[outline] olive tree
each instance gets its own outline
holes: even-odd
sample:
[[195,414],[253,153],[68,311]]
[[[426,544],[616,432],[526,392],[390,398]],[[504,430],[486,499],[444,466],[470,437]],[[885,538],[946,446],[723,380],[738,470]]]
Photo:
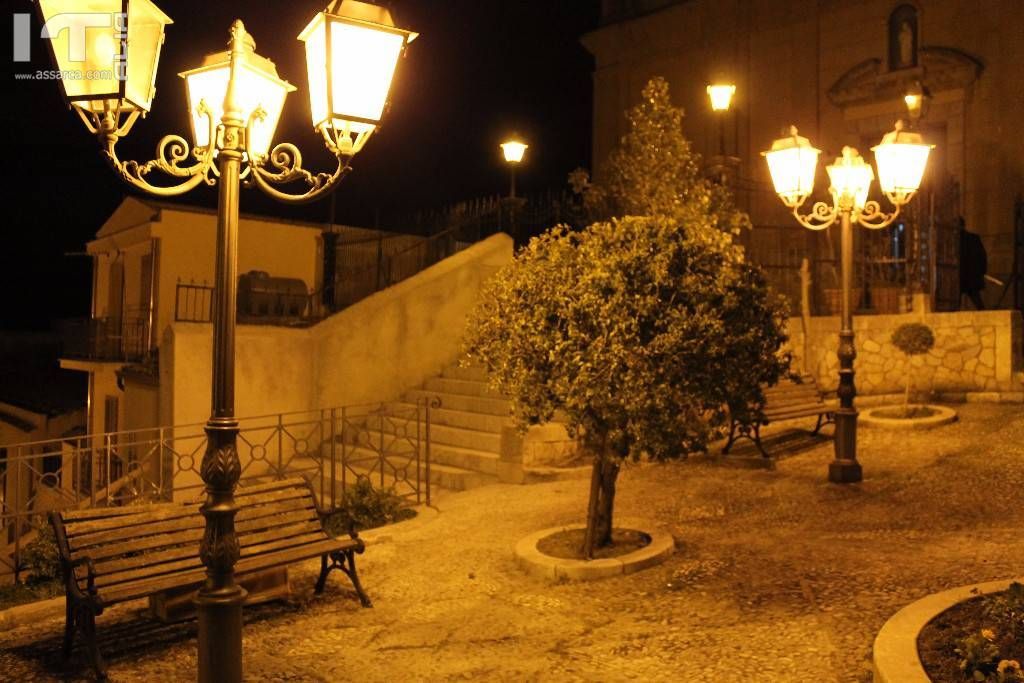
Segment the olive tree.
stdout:
[[726,421],[729,406],[758,406],[764,401],[761,385],[774,383],[788,369],[789,357],[782,353],[786,308],[769,289],[761,271],[743,261],[743,252],[732,237],[748,221],[722,189],[714,187],[699,177],[700,162],[681,132],[682,112],[670,104],[667,83],[657,78],[646,86],[642,102],[628,114],[630,128],[597,184],[573,174],[596,221],[578,232],[561,225],[534,239],[486,285],[470,321],[464,351],[487,368],[493,386],[511,398],[519,427],[550,421],[558,410],[592,456],[592,476],[583,554],[591,558],[595,549],[610,543],[617,476],[624,461],[644,457],[660,462],[705,449]]

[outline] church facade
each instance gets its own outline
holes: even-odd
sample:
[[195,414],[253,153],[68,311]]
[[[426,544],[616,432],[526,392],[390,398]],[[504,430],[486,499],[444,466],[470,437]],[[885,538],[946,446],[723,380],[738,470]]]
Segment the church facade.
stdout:
[[[624,0],[604,0],[604,25],[582,39],[595,58],[593,155],[596,174],[625,129],[624,111],[637,102],[641,89],[650,77],[663,76],[670,82],[674,102],[685,109],[685,131],[714,173],[730,182],[755,223],[752,244],[769,266],[791,269],[802,254],[817,260],[819,284],[827,285],[835,264],[835,238],[805,235],[774,194],[762,152],[792,124],[821,151],[815,198],[826,199],[827,179],[824,169],[849,144],[872,163],[871,149],[902,118],[935,146],[921,191],[892,229],[857,237],[858,281],[866,290],[859,308],[887,312],[900,310],[883,290],[927,293],[937,311],[959,309],[957,220],[963,216],[968,230],[980,234],[988,255],[990,281],[985,293],[986,306],[1018,307],[1021,289],[1012,280],[1024,265],[1014,262],[1024,230],[1024,140],[1024,4],[1018,0]],[[729,112],[712,112],[705,87],[713,83],[733,83],[737,89]],[[832,313],[827,293],[818,289],[818,312]],[[907,94],[920,95],[921,108],[908,111]]]

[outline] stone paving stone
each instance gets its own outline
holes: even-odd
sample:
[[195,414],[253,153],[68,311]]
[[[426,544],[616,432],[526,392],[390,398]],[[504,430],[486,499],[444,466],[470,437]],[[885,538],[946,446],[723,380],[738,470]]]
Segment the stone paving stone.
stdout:
[[[516,566],[512,551],[517,540],[535,530],[579,521],[585,509],[586,481],[563,481],[527,486],[496,485],[448,496],[438,502],[441,512],[431,523],[392,532],[360,558],[360,572],[376,607],[364,611],[337,575],[322,598],[311,596],[317,562],[292,571],[295,601],[249,609],[245,634],[246,678],[252,681],[550,681],[869,682],[871,644],[879,628],[898,608],[929,593],[962,584],[1019,575],[1024,545],[1024,416],[1017,405],[957,405],[961,421],[929,433],[861,432],[859,448],[866,478],[863,484],[839,487],[824,480],[832,442],[789,435],[775,471],[738,470],[695,461],[665,465],[641,464],[625,468],[618,488],[617,515],[657,521],[675,537],[677,550],[662,566],[597,582],[549,584],[531,578]],[[114,608],[99,621],[113,681],[194,681],[195,623],[156,626],[131,610]],[[77,652],[67,678],[61,678],[61,619],[51,619],[0,634],[0,679],[16,681],[90,680],[83,656]],[[773,439],[792,425],[772,425],[766,435]]]

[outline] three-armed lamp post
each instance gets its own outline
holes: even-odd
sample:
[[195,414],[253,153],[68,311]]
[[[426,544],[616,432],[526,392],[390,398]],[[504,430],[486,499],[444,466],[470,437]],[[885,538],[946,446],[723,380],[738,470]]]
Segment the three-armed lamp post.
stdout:
[[505,142],[500,145],[504,158],[510,169],[510,188],[509,199],[515,199],[516,195],[516,168],[522,161],[528,145],[520,141],[515,135],[513,138]]
[[[246,592],[235,582],[234,569],[241,552],[233,521],[237,510],[234,493],[242,470],[236,446],[238,423],[234,414],[234,375],[238,225],[240,187],[256,187],[283,203],[304,203],[330,193],[349,170],[351,158],[363,148],[382,118],[398,59],[417,34],[396,28],[387,9],[354,0],[333,0],[298,36],[305,43],[312,124],[338,162],[332,172],[313,173],[303,168],[300,150],[287,142],[270,148],[287,94],[296,89],[279,77],[273,62],[255,53],[255,44],[240,20],[231,25],[229,50],[207,56],[198,68],[184,72],[194,145],[192,150],[184,138],[172,134],[159,141],[156,159],[143,163],[118,159],[115,145],[151,107],[164,27],[173,22],[149,0],[40,0],[40,10],[58,70],[67,75],[62,82],[68,103],[99,140],[104,156],[121,178],[134,187],[158,196],[178,196],[202,184],[219,186],[213,338],[212,413],[205,429],[209,441],[200,466],[207,496],[204,504],[205,532],[198,552],[208,576],[197,597],[199,616],[199,681],[227,683],[241,681],[242,607]],[[302,182],[304,189],[295,195],[274,186]],[[170,184],[152,184],[149,179],[156,170],[167,176]],[[91,653],[98,671],[104,668],[96,650]]]
[[776,192],[800,224],[812,230],[825,229],[841,220],[841,262],[842,296],[838,356],[840,364],[838,394],[840,406],[836,413],[835,458],[829,468],[829,480],[836,483],[861,482],[862,470],[856,456],[857,411],[854,406],[855,392],[853,363],[856,355],[852,325],[851,293],[853,264],[853,224],[858,223],[866,228],[880,229],[890,225],[919,188],[932,145],[925,144],[919,134],[905,131],[898,121],[895,130],[885,135],[880,144],[873,148],[877,164],[881,190],[895,207],[893,213],[883,213],[878,202],[867,199],[874,176],[873,170],[853,148],[844,147],[841,155],[827,170],[831,184],[832,205],[816,202],[809,214],[801,215],[798,210],[812,192],[820,149],[816,149],[791,126],[789,136],[774,141],[771,150],[764,152]]

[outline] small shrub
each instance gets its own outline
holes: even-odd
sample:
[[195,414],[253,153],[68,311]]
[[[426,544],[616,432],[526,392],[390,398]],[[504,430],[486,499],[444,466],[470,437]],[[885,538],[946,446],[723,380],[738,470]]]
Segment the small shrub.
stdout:
[[904,417],[910,417],[910,399],[912,384],[912,369],[909,361],[911,357],[926,354],[934,347],[935,337],[930,327],[922,323],[906,323],[897,327],[891,337],[891,341],[894,346],[907,356],[908,360],[907,367],[907,375],[904,406]]
[[981,682],[986,681],[989,675],[995,673],[999,660],[999,649],[995,642],[995,633],[989,629],[983,629],[960,640],[956,650],[957,655],[961,658],[960,669],[972,680]]
[[1024,584],[1013,582],[1007,591],[992,597],[988,603],[984,615],[995,624],[1013,640],[1024,640]]
[[35,540],[26,545],[21,556],[22,563],[27,573],[27,582],[31,584],[39,584],[59,580],[61,576],[60,556],[52,527],[48,524],[39,524],[35,529],[37,535]]
[[406,519],[416,515],[413,511],[403,507],[403,500],[391,492],[375,489],[367,478],[359,478],[354,486],[346,493],[344,506],[329,516],[325,524],[327,531],[334,536],[347,535],[351,527],[358,531],[382,526]]

